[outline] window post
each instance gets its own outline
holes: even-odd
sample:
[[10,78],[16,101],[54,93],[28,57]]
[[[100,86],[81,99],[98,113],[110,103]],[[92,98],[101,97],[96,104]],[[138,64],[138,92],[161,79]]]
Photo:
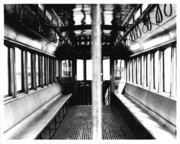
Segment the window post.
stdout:
[[15,51],[14,47],[8,47],[8,57],[9,55],[8,60],[8,67],[9,73],[8,71],[9,75],[9,95],[12,95],[15,99],[16,95],[16,81],[15,66]]
[[28,93],[28,87],[27,72],[27,51],[23,51],[21,52],[22,56],[22,90],[26,93]]

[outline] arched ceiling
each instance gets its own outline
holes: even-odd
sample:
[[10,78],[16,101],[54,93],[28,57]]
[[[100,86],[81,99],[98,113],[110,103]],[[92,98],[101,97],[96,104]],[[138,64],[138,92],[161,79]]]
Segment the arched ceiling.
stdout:
[[[91,15],[91,4],[8,4],[4,5],[5,27],[4,36],[7,41],[8,39],[28,45],[50,54],[54,55],[60,59],[64,59],[76,55],[76,58],[91,58],[91,22],[92,24]],[[147,5],[143,4],[101,4],[101,21],[102,53],[104,57],[112,55],[116,58],[120,58],[124,59],[133,54],[141,52],[149,48],[162,44],[168,40],[173,41],[176,39],[176,9],[175,5],[171,6],[173,11],[172,15],[164,18],[160,25],[155,24],[155,16],[159,5],[161,10],[163,10],[164,4],[157,5],[153,4]],[[140,28],[142,29],[145,24],[146,16],[150,13],[151,23],[153,23],[152,28],[149,32],[143,34],[138,39],[134,40],[130,37],[130,33],[134,32],[136,26],[139,26],[139,29],[136,29],[136,37],[138,30],[141,31]],[[153,39],[153,38],[159,39],[157,41]]]

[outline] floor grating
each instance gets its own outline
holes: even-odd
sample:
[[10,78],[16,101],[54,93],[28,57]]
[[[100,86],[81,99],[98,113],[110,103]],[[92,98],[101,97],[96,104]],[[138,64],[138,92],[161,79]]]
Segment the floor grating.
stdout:
[[[53,139],[92,139],[92,115],[91,117],[92,110],[92,106],[84,105],[80,105],[76,106],[71,106],[63,121],[60,125],[53,137]],[[102,106],[102,139],[135,139],[135,138],[129,127],[127,125],[125,121],[121,115],[116,109],[115,107],[106,106]]]

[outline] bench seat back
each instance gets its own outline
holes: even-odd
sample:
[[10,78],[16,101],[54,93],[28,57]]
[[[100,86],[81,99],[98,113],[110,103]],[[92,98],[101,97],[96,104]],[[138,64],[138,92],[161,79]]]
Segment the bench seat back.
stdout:
[[154,112],[156,114],[154,115],[159,115],[160,119],[164,119],[164,123],[163,124],[167,126],[171,131],[172,129],[173,133],[176,133],[176,101],[172,99],[161,95],[147,90],[133,85],[128,83],[126,83],[126,84],[123,91],[124,94],[134,98],[136,100],[143,105]]
[[42,106],[59,94],[62,92],[61,85],[57,83],[51,86],[40,89],[41,90],[34,91],[31,93],[23,95],[8,101],[4,103],[4,121],[5,119],[4,128],[4,132],[8,131],[10,129],[14,126],[19,123],[31,114],[37,110]]

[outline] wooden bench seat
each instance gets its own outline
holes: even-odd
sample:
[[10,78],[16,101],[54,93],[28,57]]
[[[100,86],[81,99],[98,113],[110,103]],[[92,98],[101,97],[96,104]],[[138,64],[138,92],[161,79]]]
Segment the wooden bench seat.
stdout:
[[[156,103],[160,103],[158,107],[155,106],[155,104],[149,104],[147,99],[151,99],[150,103],[151,102],[153,102],[154,97],[150,98],[152,95],[152,93],[142,89],[137,91],[136,87],[132,85],[128,84],[122,84],[120,87],[121,91],[123,86],[123,93],[120,93],[116,91],[114,96],[115,96],[114,102],[118,108],[123,114],[127,120],[130,126],[131,124],[133,130],[134,128],[134,132],[137,137],[137,138],[150,139],[148,138],[163,139],[175,139],[176,137],[176,127],[173,123],[174,119],[176,119],[176,113],[175,108],[176,110],[176,105],[173,100],[168,100],[169,106],[166,101],[167,100],[162,100]],[[166,103],[167,109],[170,109],[167,111],[175,111],[175,112],[167,114],[166,114],[167,116],[160,116],[162,115],[166,113],[166,112],[159,112],[158,114],[159,109],[165,105],[162,103]],[[144,103],[137,99],[145,96]],[[137,93],[142,96],[131,96],[132,94],[136,95]],[[168,118],[168,115],[173,117],[170,118],[172,119],[165,119],[166,117]],[[150,105],[155,107],[153,111],[150,107]],[[161,98],[157,98],[157,102],[159,99]],[[141,125],[139,129],[138,125]],[[169,108],[171,103],[171,108]],[[144,105],[147,104],[148,106]],[[128,94],[131,93],[131,95]],[[149,98],[146,97],[149,96]]]
[[48,103],[43,106],[20,123],[7,132],[5,134],[5,138],[8,139],[35,139],[50,122],[56,116],[58,112],[63,106],[67,101],[70,98],[71,94],[67,94],[69,95],[61,96],[57,96],[52,100]]
[[[56,95],[51,99],[25,118],[21,121],[13,126],[4,133],[5,140],[6,139],[36,139],[42,132],[45,128],[56,116],[60,110],[60,109],[64,108],[64,106],[68,104],[69,101],[72,94],[68,94],[64,95],[61,94],[61,91],[58,92],[60,93]],[[26,111],[26,107],[24,107],[24,111]],[[18,117],[18,112],[16,116]],[[36,96],[38,97],[38,93]]]

